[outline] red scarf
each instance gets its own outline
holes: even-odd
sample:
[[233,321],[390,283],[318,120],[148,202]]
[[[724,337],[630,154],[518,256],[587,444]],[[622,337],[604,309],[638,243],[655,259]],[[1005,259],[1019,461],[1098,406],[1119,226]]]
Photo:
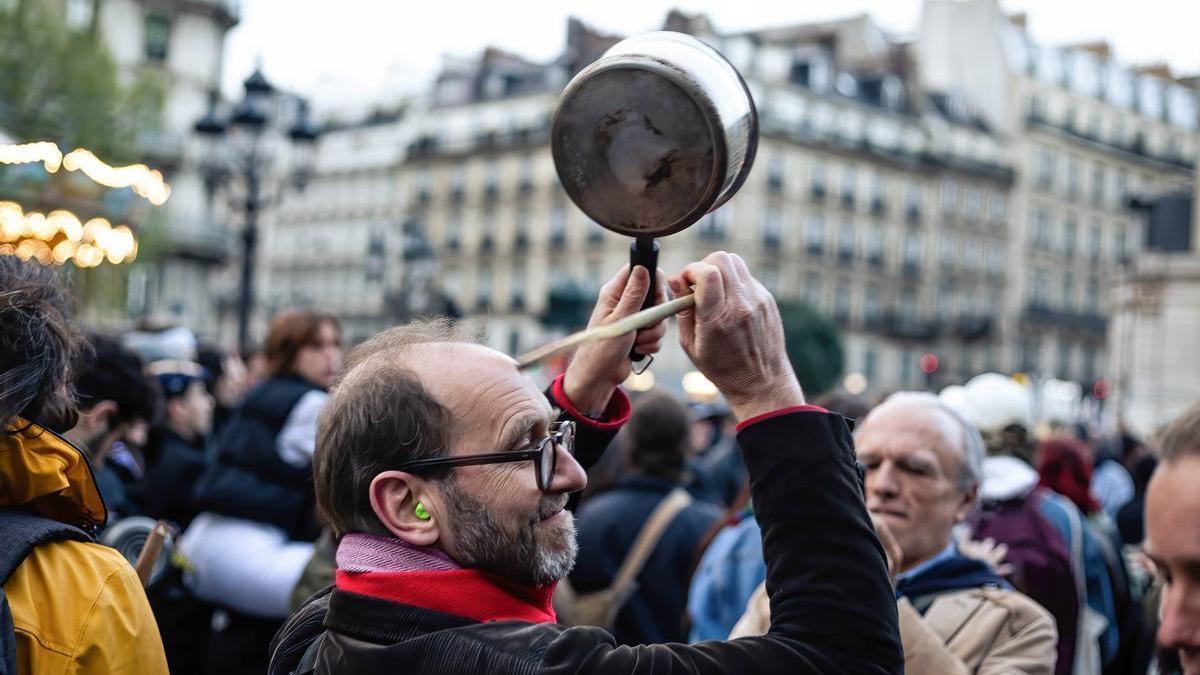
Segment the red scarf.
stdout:
[[459,616],[482,622],[512,620],[534,623],[554,623],[557,618],[551,602],[554,586],[535,587],[513,581],[492,573],[471,569],[405,571],[347,572],[339,569],[336,573],[335,586],[342,591]]

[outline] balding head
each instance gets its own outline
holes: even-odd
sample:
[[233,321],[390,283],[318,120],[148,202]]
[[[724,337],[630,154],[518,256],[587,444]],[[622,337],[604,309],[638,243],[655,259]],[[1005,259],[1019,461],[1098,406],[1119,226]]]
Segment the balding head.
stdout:
[[954,525],[967,517],[977,495],[984,446],[977,431],[958,414],[931,394],[904,392],[894,395],[869,413],[858,427],[855,437],[859,459],[866,468],[867,508],[886,520],[905,555],[900,567],[903,571],[936,554],[948,545]]

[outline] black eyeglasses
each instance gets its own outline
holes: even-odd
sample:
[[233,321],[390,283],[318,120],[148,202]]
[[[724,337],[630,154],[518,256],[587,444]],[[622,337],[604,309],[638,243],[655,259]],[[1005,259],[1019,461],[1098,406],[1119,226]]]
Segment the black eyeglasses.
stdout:
[[557,459],[557,449],[561,447],[566,453],[574,455],[575,423],[570,421],[554,424],[549,435],[537,443],[525,449],[505,452],[467,455],[454,457],[414,460],[400,466],[395,470],[419,473],[423,470],[444,469],[466,466],[529,461],[534,461],[538,488],[544,492],[548,491],[556,471]]

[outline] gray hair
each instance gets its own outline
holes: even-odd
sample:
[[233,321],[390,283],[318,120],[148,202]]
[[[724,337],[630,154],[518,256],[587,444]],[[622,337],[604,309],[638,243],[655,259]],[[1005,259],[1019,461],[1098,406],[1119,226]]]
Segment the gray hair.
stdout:
[[902,391],[890,395],[880,406],[890,403],[905,403],[923,406],[939,411],[956,422],[960,432],[959,447],[961,458],[959,474],[955,482],[964,493],[969,493],[982,483],[982,465],[987,450],[979,430],[963,414],[947,404],[938,397],[928,392]]

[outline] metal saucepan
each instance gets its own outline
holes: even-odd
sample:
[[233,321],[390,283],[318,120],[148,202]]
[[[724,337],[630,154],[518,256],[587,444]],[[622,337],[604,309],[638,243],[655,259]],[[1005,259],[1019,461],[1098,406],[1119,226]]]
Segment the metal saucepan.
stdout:
[[654,305],[658,245],[653,238],[682,231],[728,200],[744,182],[754,160],[758,137],[757,113],[748,88],[737,70],[715,50],[692,36],[671,32],[654,32],[622,40],[574,77],[564,89],[552,121],[551,148],[559,178],[569,197],[594,221],[609,230],[636,238],[631,246],[631,265],[644,265],[650,272],[651,285],[644,308]]

